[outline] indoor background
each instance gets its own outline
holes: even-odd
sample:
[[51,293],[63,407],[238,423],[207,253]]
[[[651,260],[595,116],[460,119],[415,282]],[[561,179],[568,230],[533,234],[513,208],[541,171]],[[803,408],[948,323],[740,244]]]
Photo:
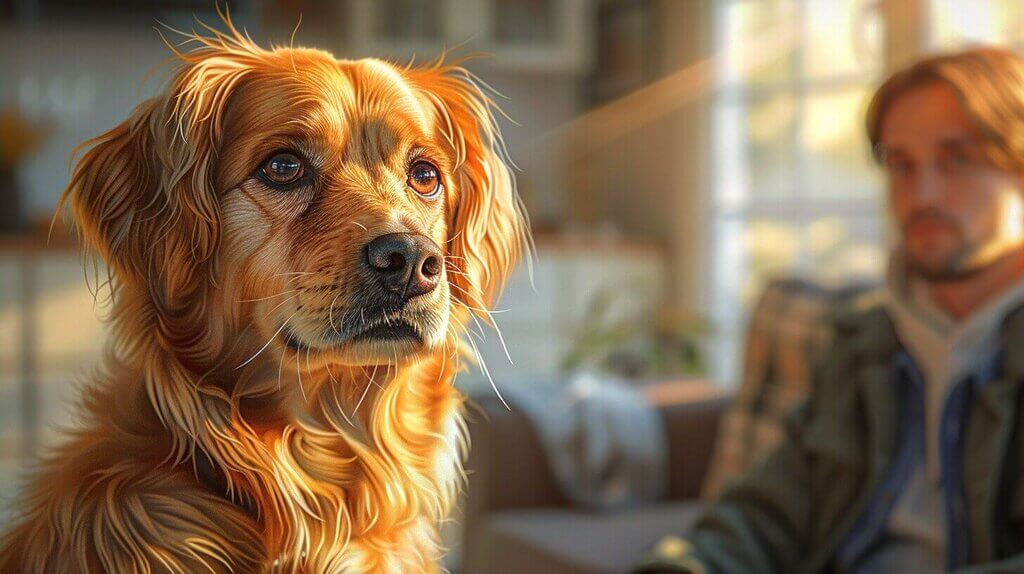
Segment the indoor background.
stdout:
[[[468,372],[458,382],[471,392],[491,392],[487,373],[499,390],[534,380],[562,380],[583,369],[610,373],[637,385],[687,379],[729,390],[738,385],[748,314],[768,280],[786,275],[836,285],[879,280],[886,256],[886,225],[881,175],[871,162],[862,124],[866,101],[888,69],[924,54],[983,40],[1024,48],[1024,2],[1011,0],[513,0],[240,0],[227,2],[236,24],[263,45],[287,43],[300,20],[294,43],[319,47],[345,58],[376,56],[399,62],[426,61],[443,51],[490,54],[467,65],[504,97],[496,99],[512,121],[500,120],[535,233],[536,258],[515,274],[495,314],[509,357],[493,328],[472,336],[488,369]],[[86,283],[77,245],[58,229],[49,243],[44,240],[57,199],[67,182],[72,147],[122,121],[136,104],[159,89],[163,75],[155,69],[169,54],[155,27],[194,28],[193,16],[217,24],[212,0],[0,0],[0,497],[9,498],[26,458],[53,440],[55,424],[73,425],[74,386],[101,355],[105,331]]]

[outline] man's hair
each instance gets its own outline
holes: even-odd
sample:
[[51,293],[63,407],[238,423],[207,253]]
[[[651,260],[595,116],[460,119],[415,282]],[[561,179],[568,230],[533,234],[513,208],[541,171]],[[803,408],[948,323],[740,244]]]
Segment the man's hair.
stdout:
[[902,94],[923,85],[940,82],[952,88],[969,120],[982,137],[983,150],[994,164],[1005,170],[1024,173],[1024,59],[1005,49],[993,47],[978,47],[969,50],[927,58],[895,73],[876,91],[867,112],[867,131],[876,160],[881,161],[880,137],[885,114],[891,103]]

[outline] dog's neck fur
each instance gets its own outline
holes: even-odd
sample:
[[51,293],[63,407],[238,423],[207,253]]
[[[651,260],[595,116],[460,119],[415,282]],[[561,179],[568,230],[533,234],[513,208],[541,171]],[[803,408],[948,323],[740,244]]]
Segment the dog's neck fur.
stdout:
[[[184,334],[169,332],[173,324],[154,310],[146,295],[121,292],[112,314],[118,361],[143,375],[145,393],[172,440],[171,463],[187,463],[202,451],[226,480],[227,495],[248,502],[257,509],[269,556],[309,567],[328,566],[354,538],[369,540],[380,551],[390,544],[432,541],[432,547],[422,549],[428,562],[437,559],[440,551],[433,525],[446,516],[462,476],[461,461],[465,444],[460,395],[451,384],[459,367],[458,341],[452,340],[432,356],[396,366],[358,367],[327,365],[311,368],[301,355],[282,358],[280,347],[269,348],[265,359],[253,361],[240,369],[235,367],[259,349],[256,339],[218,323],[194,338],[190,349],[180,349]],[[132,347],[118,334],[137,333],[148,328],[153,336],[135,338]],[[432,535],[409,537],[409,528],[429,529]]]

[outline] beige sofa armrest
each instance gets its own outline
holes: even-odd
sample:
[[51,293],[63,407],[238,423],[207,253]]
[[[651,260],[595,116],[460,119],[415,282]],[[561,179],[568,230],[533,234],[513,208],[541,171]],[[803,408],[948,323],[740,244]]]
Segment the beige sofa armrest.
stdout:
[[467,414],[470,443],[470,450],[466,465],[468,480],[466,510],[468,528],[471,516],[499,510],[526,507],[564,506],[568,503],[559,491],[538,436],[527,417],[519,411],[507,409],[496,396],[484,396],[472,398]]
[[668,487],[667,500],[681,500],[698,498],[715,450],[715,445],[721,418],[733,396],[708,381],[682,381],[649,386],[644,389],[645,396],[660,410],[667,440]]

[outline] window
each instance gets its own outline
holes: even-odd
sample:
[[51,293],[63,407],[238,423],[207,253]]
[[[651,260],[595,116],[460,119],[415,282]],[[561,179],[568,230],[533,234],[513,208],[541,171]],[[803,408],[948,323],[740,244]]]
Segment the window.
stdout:
[[720,380],[737,382],[746,312],[771,276],[797,274],[823,281],[880,276],[885,260],[885,224],[881,174],[871,161],[863,125],[866,105],[883,73],[881,14],[871,0],[725,0],[715,3],[714,30],[718,83],[712,105],[712,267],[709,279],[715,340],[710,353],[713,375]]
[[954,49],[967,44],[981,42],[1005,44],[1020,51],[1024,46],[1024,3],[1019,0],[975,0],[969,3],[956,0],[932,0],[928,17],[929,49]]

